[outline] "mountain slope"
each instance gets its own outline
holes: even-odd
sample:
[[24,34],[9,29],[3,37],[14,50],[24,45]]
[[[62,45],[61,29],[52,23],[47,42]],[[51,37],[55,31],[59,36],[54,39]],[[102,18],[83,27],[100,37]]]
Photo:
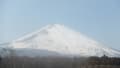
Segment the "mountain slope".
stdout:
[[[81,56],[101,56],[106,55],[112,57],[116,57],[120,56],[120,52],[117,51],[110,48],[104,46],[94,40],[91,39],[87,37],[80,33],[68,28],[63,25],[55,24],[51,25],[49,25],[37,31],[22,37],[16,40],[12,41],[10,45],[8,46],[11,47],[13,49],[25,49],[23,48],[31,49],[44,50],[53,52],[64,55]],[[40,54],[42,55],[41,52]]]

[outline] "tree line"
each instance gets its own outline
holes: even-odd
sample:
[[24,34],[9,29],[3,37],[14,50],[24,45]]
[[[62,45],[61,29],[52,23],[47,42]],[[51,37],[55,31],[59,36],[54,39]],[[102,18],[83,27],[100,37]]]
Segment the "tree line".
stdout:
[[105,56],[99,57],[89,57],[88,61],[87,62],[88,64],[93,65],[120,65],[120,58],[114,57],[110,57],[103,55]]
[[114,57],[109,57],[105,56],[101,57],[24,57],[12,56],[10,57],[5,57],[0,59],[0,68],[120,68],[120,58]]

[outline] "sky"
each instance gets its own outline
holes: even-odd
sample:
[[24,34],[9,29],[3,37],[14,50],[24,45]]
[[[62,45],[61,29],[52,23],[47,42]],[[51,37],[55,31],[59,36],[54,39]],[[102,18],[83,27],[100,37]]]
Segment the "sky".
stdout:
[[54,23],[60,24],[64,24],[64,25],[82,33],[89,37],[90,37],[107,46],[115,48],[120,50],[120,0],[0,0],[0,43],[2,43],[9,42],[18,38],[21,37],[26,34],[37,30],[49,24],[56,24]]

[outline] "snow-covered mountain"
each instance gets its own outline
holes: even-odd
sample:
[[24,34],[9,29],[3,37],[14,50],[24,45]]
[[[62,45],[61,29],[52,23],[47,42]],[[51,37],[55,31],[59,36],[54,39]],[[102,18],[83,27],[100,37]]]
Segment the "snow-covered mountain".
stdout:
[[85,57],[94,56],[101,56],[106,55],[110,57],[120,57],[120,52],[108,47],[104,46],[96,41],[87,37],[79,32],[77,32],[71,29],[66,27],[63,25],[58,24],[54,24],[52,25],[48,25],[45,27],[39,30],[22,37],[16,40],[14,40],[10,43],[5,46],[8,47],[10,49],[14,50],[14,51],[17,55],[30,56],[40,56],[45,55],[43,56],[56,55],[63,55],[68,56],[66,55],[73,56],[87,56]]

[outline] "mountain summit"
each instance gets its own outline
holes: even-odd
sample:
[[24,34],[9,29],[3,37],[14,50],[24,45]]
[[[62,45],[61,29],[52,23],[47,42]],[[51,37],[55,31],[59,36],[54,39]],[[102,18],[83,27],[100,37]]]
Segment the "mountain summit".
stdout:
[[[111,57],[118,57],[120,56],[120,52],[117,51],[108,47],[102,45],[96,41],[87,37],[79,32],[77,32],[71,29],[66,27],[63,25],[58,24],[55,24],[51,25],[47,25],[47,26],[42,28],[39,30],[22,37],[16,40],[12,41],[9,45],[9,47],[10,47],[16,51],[22,49],[41,50],[39,51],[44,50],[45,50],[49,52],[53,52],[63,55],[80,56],[87,56],[85,57],[92,56],[100,56],[98,57],[105,55]],[[43,55],[42,54],[37,51],[37,54]]]

